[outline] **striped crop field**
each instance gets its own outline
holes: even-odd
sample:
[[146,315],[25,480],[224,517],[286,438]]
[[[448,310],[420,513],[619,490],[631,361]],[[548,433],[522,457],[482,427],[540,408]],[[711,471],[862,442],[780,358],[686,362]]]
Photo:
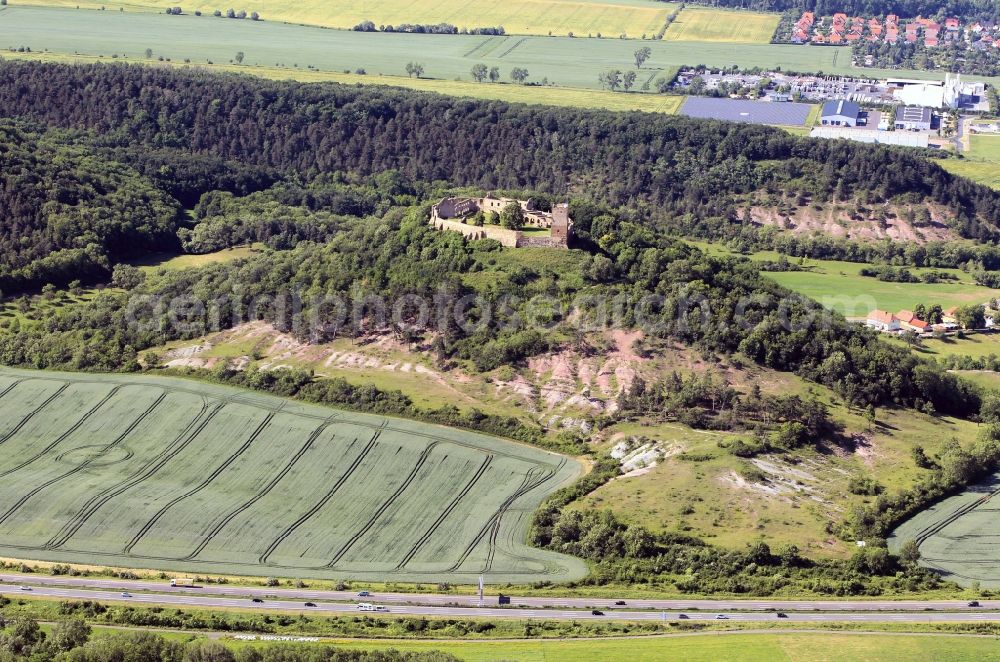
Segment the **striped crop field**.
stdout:
[[524,542],[531,515],[545,495],[577,478],[581,465],[563,456],[488,436],[415,422],[336,410],[188,380],[144,376],[84,375],[0,369],[0,555],[19,558],[208,573],[387,580],[473,582],[481,573],[494,583],[581,578],[587,570],[580,560],[527,547]]
[[[663,27],[669,14],[677,10],[680,4],[648,0],[427,0],[417,3],[407,0],[388,0],[376,3],[365,0],[299,0],[295,2],[272,0],[245,0],[235,5],[237,11],[256,12],[266,21],[349,29],[366,20],[382,25],[449,23],[459,28],[503,26],[508,34],[561,35],[572,33],[582,37],[597,33],[617,37],[622,34],[635,39],[644,34],[654,35]],[[131,12],[163,12],[167,5],[150,0],[132,0],[113,2],[97,0],[10,0],[11,5],[35,5]],[[230,6],[207,0],[193,0],[183,4],[183,10],[190,14],[199,11],[209,18],[215,10],[225,11]]]
[[993,502],[1000,494],[1000,474],[994,474],[982,483],[968,487],[965,491],[940,501],[915,515],[897,528],[889,540],[889,548],[896,553],[908,541],[913,540],[918,544],[921,553],[920,564],[941,573],[945,578],[963,585],[978,583],[984,588],[1000,588],[1000,570],[996,561],[1000,548],[998,517],[998,504]]

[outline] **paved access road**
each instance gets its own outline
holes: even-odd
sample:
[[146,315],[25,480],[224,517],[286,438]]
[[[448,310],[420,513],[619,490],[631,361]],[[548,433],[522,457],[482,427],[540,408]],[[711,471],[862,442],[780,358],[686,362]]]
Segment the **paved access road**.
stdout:
[[[273,609],[301,609],[305,601],[316,602],[318,611],[356,612],[355,601],[388,605],[393,613],[450,616],[485,616],[523,618],[600,618],[589,613],[592,608],[606,611],[605,618],[645,620],[674,617],[682,611],[692,619],[714,619],[716,614],[699,612],[728,612],[732,620],[768,620],[777,618],[773,611],[786,612],[789,620],[866,621],[925,621],[1000,620],[1000,605],[1000,601],[981,601],[979,608],[971,608],[963,601],[889,601],[669,600],[623,600],[626,605],[615,605],[616,599],[513,597],[511,607],[496,608],[497,596],[488,596],[484,603],[493,607],[478,607],[478,597],[461,595],[387,593],[375,592],[369,597],[359,598],[356,592],[231,586],[210,584],[202,587],[170,587],[167,582],[136,581],[75,577],[8,574],[0,573],[0,591],[10,595],[20,593],[20,585],[33,587],[32,595],[70,599],[90,599],[207,607],[255,606]],[[263,599],[264,603],[250,603],[253,597]],[[123,598],[121,592],[133,593],[131,598]]]

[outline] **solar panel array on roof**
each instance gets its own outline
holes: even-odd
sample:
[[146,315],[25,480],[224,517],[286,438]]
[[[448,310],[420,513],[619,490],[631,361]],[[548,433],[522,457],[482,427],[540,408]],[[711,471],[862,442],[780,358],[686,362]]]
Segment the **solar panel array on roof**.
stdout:
[[680,113],[689,117],[771,125],[794,126],[805,126],[812,106],[801,103],[780,103],[690,96],[681,107]]

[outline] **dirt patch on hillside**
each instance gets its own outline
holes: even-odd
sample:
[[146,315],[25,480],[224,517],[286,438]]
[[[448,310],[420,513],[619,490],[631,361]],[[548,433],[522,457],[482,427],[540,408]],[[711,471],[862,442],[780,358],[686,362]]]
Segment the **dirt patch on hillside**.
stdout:
[[[838,238],[858,240],[871,240],[888,239],[899,241],[922,243],[960,239],[959,234],[947,225],[954,215],[942,207],[928,203],[920,205],[900,206],[884,204],[865,207],[859,219],[856,204],[829,204],[818,210],[811,206],[793,206],[794,212],[787,217],[773,207],[757,206],[750,207],[751,219],[754,224],[777,227],[791,233],[800,235],[821,234]],[[907,221],[907,217],[918,218],[929,216],[929,221]],[[741,220],[745,220],[745,212],[740,211]]]

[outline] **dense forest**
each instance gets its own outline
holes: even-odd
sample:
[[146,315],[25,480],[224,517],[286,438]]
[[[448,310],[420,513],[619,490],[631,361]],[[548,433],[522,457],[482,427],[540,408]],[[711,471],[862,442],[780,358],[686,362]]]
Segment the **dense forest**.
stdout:
[[[950,174],[918,153],[842,141],[810,141],[767,127],[644,114],[533,107],[445,97],[383,88],[264,81],[253,78],[122,65],[81,66],[2,62],[0,68],[0,114],[32,119],[48,126],[97,132],[97,145],[151,178],[149,160],[183,152],[189,158],[240,163],[245,175],[229,186],[259,183],[276,173],[307,178],[340,170],[366,176],[394,169],[407,182],[436,182],[487,189],[522,189],[584,199],[624,211],[665,229],[680,228],[697,235],[740,224],[739,199],[756,191],[789,189],[817,199],[843,199],[863,194],[869,201],[930,199],[951,211],[956,232],[981,241],[995,241],[1000,223],[1000,193]],[[188,203],[196,192],[191,181],[183,191]],[[485,145],[495,146],[482,158]]]
[[1000,6],[993,0],[700,0],[697,4],[765,11],[813,11],[821,15],[830,15],[841,12],[851,15],[879,15],[896,14],[901,17],[932,16],[955,16],[970,20],[985,20],[996,21],[1000,20]]
[[0,207],[4,217],[0,229],[0,290],[8,291],[41,281],[62,285],[74,279],[91,279],[105,272],[111,263],[157,250],[169,249],[176,245],[176,224],[180,214],[180,204],[129,167],[104,161],[93,151],[56,138],[50,139],[8,122],[0,122]]

